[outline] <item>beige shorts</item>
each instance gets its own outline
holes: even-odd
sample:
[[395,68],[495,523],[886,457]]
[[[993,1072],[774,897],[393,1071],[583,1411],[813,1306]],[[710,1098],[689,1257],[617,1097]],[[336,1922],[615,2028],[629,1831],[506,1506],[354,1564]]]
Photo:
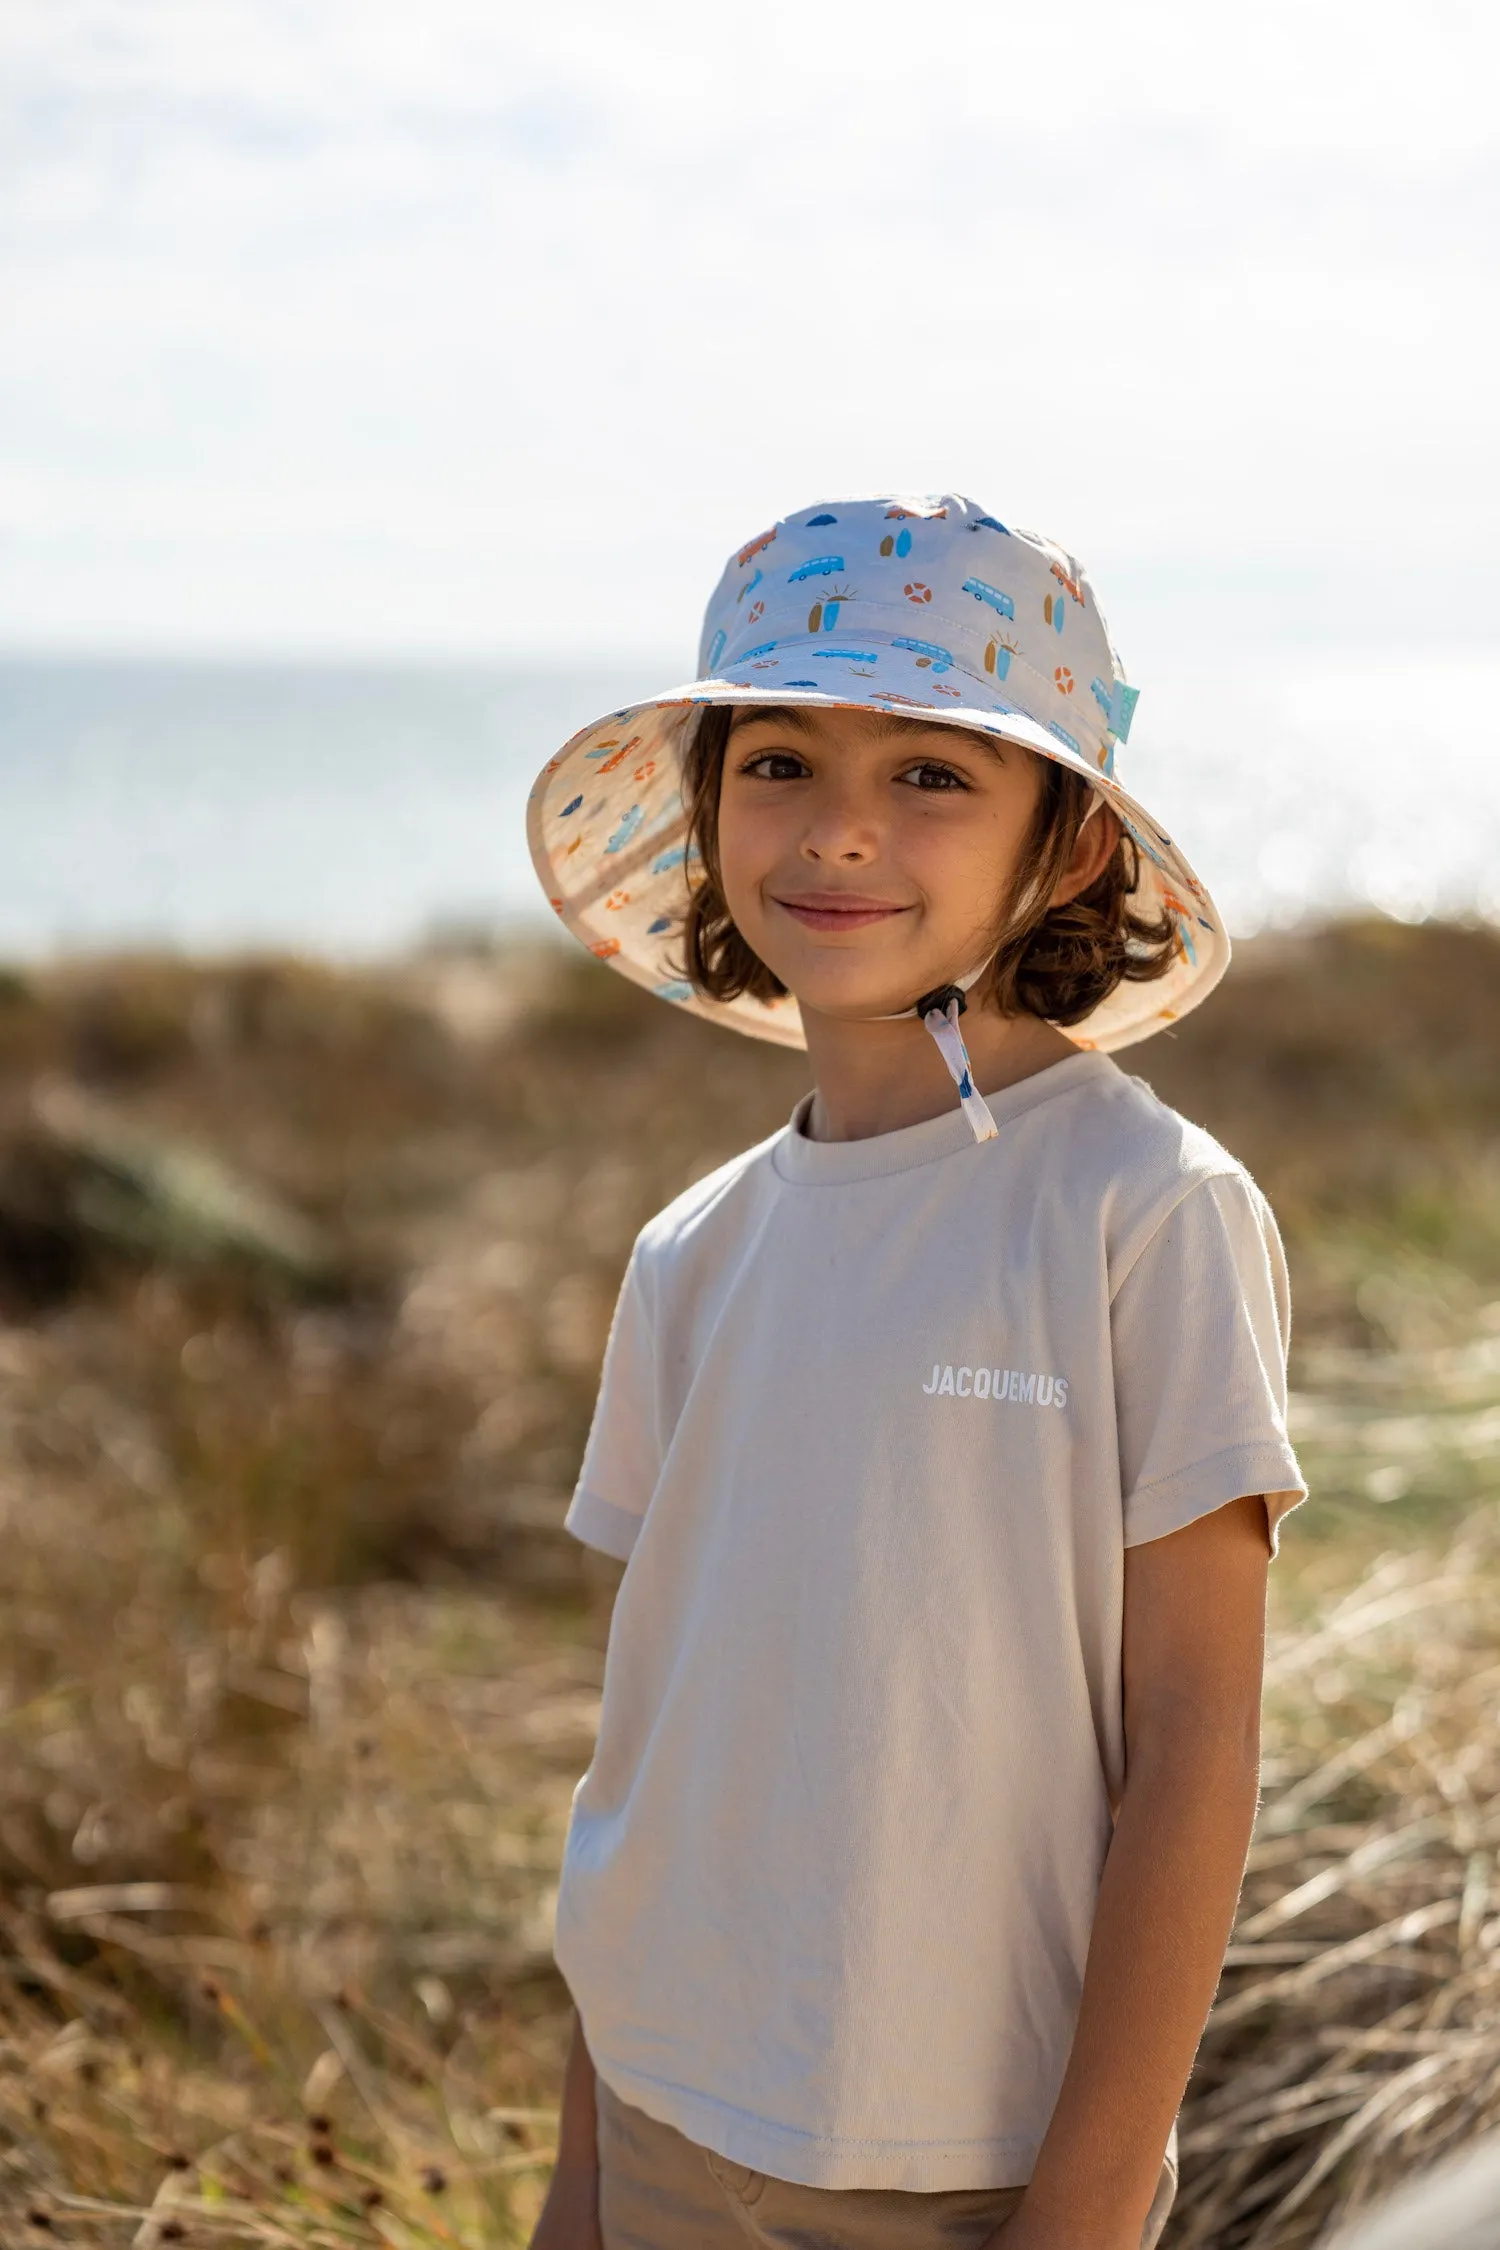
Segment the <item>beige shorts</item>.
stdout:
[[[597,2079],[600,2225],[604,2250],[744,2250],[747,2242],[764,2250],[976,2250],[1020,2204],[1023,2187],[915,2193],[883,2189],[823,2189],[779,2180],[722,2158],[627,2104]],[[1175,2173],[1168,2163],[1142,2237],[1143,2250],[1157,2244],[1175,2192]]]

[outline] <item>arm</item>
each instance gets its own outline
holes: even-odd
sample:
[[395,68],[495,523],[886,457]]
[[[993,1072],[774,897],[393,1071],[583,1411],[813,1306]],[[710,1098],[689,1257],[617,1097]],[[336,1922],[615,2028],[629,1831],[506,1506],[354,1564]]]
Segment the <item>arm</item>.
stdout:
[[563,2084],[557,2157],[547,2197],[532,2239],[532,2250],[599,2250],[597,2119],[594,2066],[575,2010]]
[[1123,1659],[1127,1769],[1124,1790],[1101,1884],[1073,2046],[1052,2120],[1022,2207],[994,2238],[996,2250],[1137,2250],[1170,2131],[1219,1978],[1256,1809],[1267,1550],[1265,1510],[1260,1499],[1244,1497],[1174,1533],[1126,1551]]

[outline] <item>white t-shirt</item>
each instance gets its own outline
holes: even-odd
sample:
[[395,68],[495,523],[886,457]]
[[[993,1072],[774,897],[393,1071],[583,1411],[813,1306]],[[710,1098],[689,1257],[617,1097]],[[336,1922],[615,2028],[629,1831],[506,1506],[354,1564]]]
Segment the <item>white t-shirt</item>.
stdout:
[[976,1146],[961,1112],[869,1140],[814,1144],[793,1124],[686,1192],[641,1232],[618,1306],[570,1528],[627,1565],[616,1599],[596,1754],[575,1795],[559,1899],[556,1949],[599,2073],[623,2099],[735,2162],[806,2185],[927,2191],[1022,2184],[1030,2175],[1067,2060],[1123,1756],[1121,1634],[1124,1553],[1245,1494],[1266,1493],[1271,1523],[1305,1492],[1283,1423],[1288,1297],[1280,1242],[1266,1202],[1234,1159],[1102,1055],[1078,1054],[989,1099],[1000,1137]]

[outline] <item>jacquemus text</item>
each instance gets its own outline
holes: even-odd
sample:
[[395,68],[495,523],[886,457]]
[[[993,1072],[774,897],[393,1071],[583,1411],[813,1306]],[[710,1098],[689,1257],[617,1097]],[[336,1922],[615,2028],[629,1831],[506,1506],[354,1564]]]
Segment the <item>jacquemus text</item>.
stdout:
[[1067,1407],[1068,1378],[1004,1369],[954,1367],[934,1364],[931,1380],[921,1386],[926,1395],[947,1395],[1038,1406]]

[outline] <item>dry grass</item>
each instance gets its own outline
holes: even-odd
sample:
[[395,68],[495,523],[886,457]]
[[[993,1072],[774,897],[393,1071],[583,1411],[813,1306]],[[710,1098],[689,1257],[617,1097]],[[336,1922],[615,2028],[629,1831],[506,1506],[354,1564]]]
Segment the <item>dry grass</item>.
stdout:
[[[0,2237],[113,2242],[508,2244],[524,2238],[549,2161],[561,2007],[549,1959],[551,1891],[573,1778],[586,1757],[597,1705],[598,1656],[551,1620],[515,1613],[502,1597],[381,1589],[336,1605],[298,1601],[276,1570],[264,1570],[226,1597],[219,1634],[126,1679],[95,1679],[90,1702],[105,1708],[119,1691],[140,1722],[174,1731],[152,1747],[192,1796],[198,1878],[157,1858],[157,1877],[21,1887],[0,1911]],[[10,1714],[13,1755],[67,1769],[73,1712],[64,1693]],[[256,1698],[272,1723],[245,1733],[209,1716],[218,1695]]]
[[[802,1082],[800,1064],[677,1019],[583,961],[435,956],[382,975],[340,975],[298,963],[86,965],[0,986],[0,2145],[0,2240],[496,2244],[523,2241],[544,2172],[565,1999],[547,1955],[550,1897],[571,1784],[587,1757],[610,1586],[556,1537],[620,1266],[640,1220],[690,1179],[781,1121]],[[1268,1708],[1268,1799],[1235,1952],[1186,2117],[1179,2246],[1307,2245],[1335,2211],[1500,2113],[1483,2037],[1497,2000],[1500,1557],[1492,1505],[1500,1440],[1499,946],[1487,934],[1369,927],[1262,948],[1208,1013],[1141,1056],[1166,1093],[1249,1157],[1286,1219],[1301,1316],[1298,1419],[1318,1498],[1289,1544]]]
[[1265,1797],[1237,1930],[1182,2128],[1185,2190],[1171,2239],[1177,2250],[1295,2250],[1318,2241],[1328,2223],[1500,2120],[1500,1889],[1495,1860],[1500,1841],[1500,1510],[1476,1515],[1444,1555],[1390,1554],[1351,1590],[1274,1634],[1268,1668]]

